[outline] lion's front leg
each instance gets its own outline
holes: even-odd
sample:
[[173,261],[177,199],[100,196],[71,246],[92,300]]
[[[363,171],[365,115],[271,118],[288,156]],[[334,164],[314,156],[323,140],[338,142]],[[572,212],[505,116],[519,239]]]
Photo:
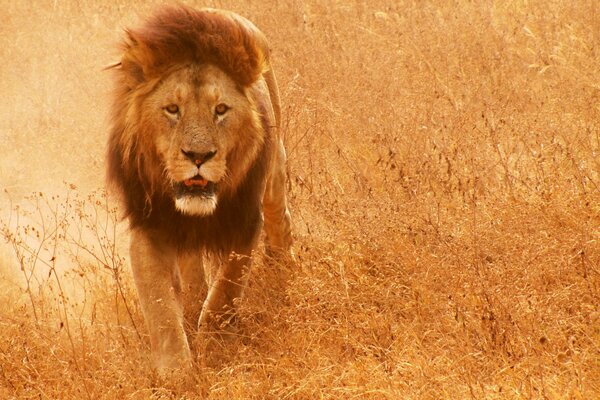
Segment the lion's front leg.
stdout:
[[235,306],[234,301],[242,296],[245,285],[245,278],[247,270],[251,263],[250,250],[244,254],[232,253],[228,259],[212,267],[209,277],[208,292],[199,320],[199,330],[209,333],[222,333],[231,327],[231,322],[235,315]]
[[130,252],[132,268],[141,306],[150,335],[152,353],[159,371],[163,373],[189,366],[191,361],[191,356],[187,338],[184,330],[183,313],[180,297],[180,291],[179,274],[176,263],[176,250],[151,232],[141,229],[136,229],[132,232]]
[[180,253],[178,257],[178,263],[181,280],[181,295],[184,312],[184,324],[188,337],[188,341],[192,342],[191,337],[195,336],[201,311],[202,305],[206,297],[207,289],[203,266],[205,264],[202,254],[199,249],[195,251],[189,251]]

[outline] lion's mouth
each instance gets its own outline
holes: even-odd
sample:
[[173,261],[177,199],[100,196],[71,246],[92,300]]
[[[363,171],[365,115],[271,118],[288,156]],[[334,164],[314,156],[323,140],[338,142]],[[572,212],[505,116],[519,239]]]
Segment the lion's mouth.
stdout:
[[174,184],[174,188],[176,197],[179,198],[185,196],[193,196],[212,197],[215,192],[215,183],[208,180],[197,174],[196,176]]
[[205,188],[208,185],[209,181],[203,178],[199,175],[196,176],[196,177],[182,181],[186,187],[198,186],[197,187]]

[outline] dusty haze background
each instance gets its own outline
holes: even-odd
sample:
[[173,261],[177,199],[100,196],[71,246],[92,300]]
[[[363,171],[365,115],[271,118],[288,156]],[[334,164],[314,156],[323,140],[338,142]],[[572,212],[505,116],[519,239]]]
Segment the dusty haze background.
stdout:
[[288,285],[257,260],[241,310],[240,336],[224,348],[221,364],[208,366],[199,361],[196,377],[186,389],[160,384],[150,367],[147,338],[127,264],[125,226],[116,224],[115,205],[102,194],[111,74],[101,69],[118,58],[115,48],[124,27],[136,24],[161,2],[38,1],[34,3],[0,0],[0,187],[8,192],[1,195],[0,324],[0,398],[203,398],[219,399],[242,398],[587,399],[600,397],[600,105],[600,6],[597,1],[315,1],[209,1],[184,3],[232,9],[254,21],[270,38],[282,96],[284,127],[289,158],[289,193],[294,217],[298,268],[287,272]]

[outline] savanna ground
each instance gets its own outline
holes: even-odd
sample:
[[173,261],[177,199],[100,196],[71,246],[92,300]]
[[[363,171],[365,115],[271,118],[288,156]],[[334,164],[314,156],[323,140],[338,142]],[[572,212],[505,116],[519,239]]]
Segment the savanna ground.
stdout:
[[285,139],[289,157],[289,193],[295,226],[297,268],[285,271],[287,284],[258,257],[240,310],[240,335],[221,350],[224,359],[216,366],[197,365],[197,376],[186,390],[161,383],[151,368],[147,337],[128,266],[126,223],[119,223],[115,204],[102,193],[111,76],[101,68],[116,59],[115,45],[123,30],[154,10],[159,2],[42,1],[34,3],[0,0],[0,92],[3,98],[0,122],[0,186],[5,189],[0,206],[2,245],[0,269],[0,398],[73,399],[79,398],[338,399],[594,399],[600,395],[600,4],[595,1],[339,1],[212,1],[187,3],[232,9],[253,20],[270,38],[282,96]]

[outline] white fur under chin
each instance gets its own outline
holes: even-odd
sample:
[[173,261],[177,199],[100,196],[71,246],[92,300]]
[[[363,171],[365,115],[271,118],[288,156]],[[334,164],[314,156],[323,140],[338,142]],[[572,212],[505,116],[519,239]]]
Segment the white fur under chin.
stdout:
[[204,216],[211,215],[215,211],[217,204],[217,197],[218,196],[214,195],[210,197],[192,196],[184,196],[176,199],[175,205],[178,210],[184,214],[188,215],[197,216]]

